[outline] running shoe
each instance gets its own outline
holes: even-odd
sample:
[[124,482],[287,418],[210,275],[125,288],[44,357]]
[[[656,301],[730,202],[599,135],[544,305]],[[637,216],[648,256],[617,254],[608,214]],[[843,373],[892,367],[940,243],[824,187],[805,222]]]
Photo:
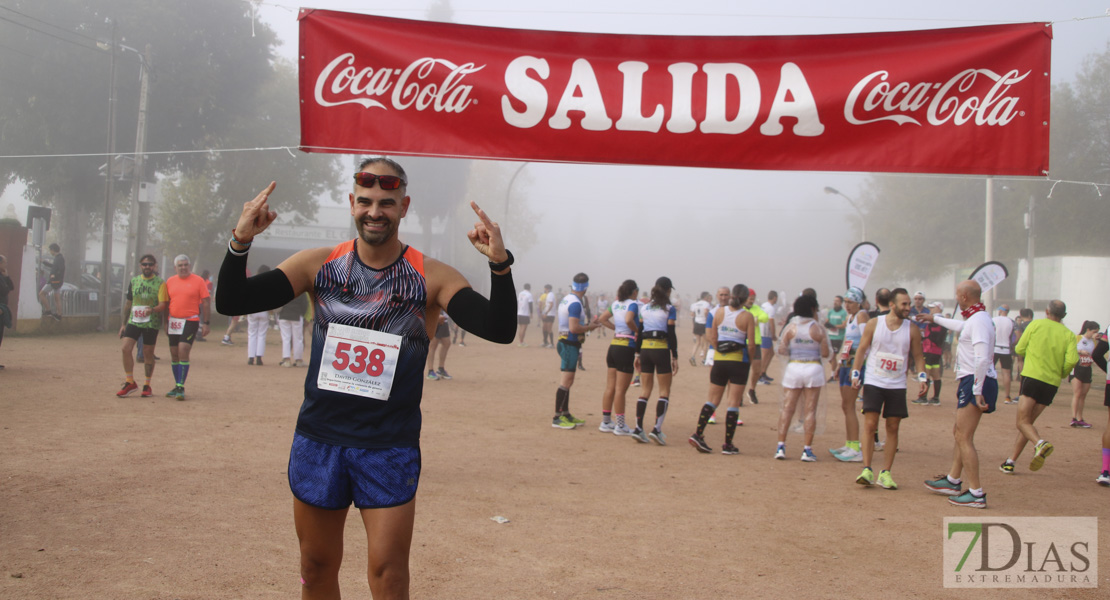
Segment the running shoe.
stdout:
[[117,397],[126,397],[128,396],[138,389],[138,385],[134,382],[125,382],[122,387],[117,393]]
[[962,489],[961,484],[955,484],[950,481],[946,475],[940,475],[934,480],[928,480],[924,482],[925,487],[934,492],[944,494],[949,496],[962,494]]
[[845,452],[849,450],[849,447],[846,445],[836,449],[829,449],[830,454],[836,456]]
[[856,483],[867,486],[871,486],[874,482],[874,475],[872,469],[866,466],[856,480]]
[[279,364],[280,367],[289,368],[293,367],[292,366],[292,362],[288,359],[283,359]]
[[1029,467],[1031,471],[1039,471],[1043,466],[1046,458],[1051,455],[1054,449],[1053,445],[1046,441],[1044,441],[1036,446],[1034,455]]
[[898,486],[897,485],[892,478],[890,471],[884,470],[880,472],[878,479],[879,485],[885,489],[896,490]]
[[434,370],[429,370],[426,376],[427,380],[437,380],[440,378]]
[[885,447],[885,443],[881,441],[876,441],[874,445],[874,451],[877,452],[882,452]]
[[437,370],[437,374],[440,379],[445,380],[449,380],[453,379],[452,376],[447,373],[443,367],[441,367]]
[[638,427],[632,431],[631,435],[637,442],[645,444],[649,442],[648,438],[644,431]]
[[653,429],[652,431],[648,433],[648,437],[659,445],[664,446],[666,445],[666,437],[664,433],[657,429]]
[[185,396],[184,389],[181,385],[174,388],[174,398],[179,401],[185,401]]
[[1074,428],[1078,427],[1078,420],[1074,418],[1072,418],[1070,423],[1070,427]]
[[619,436],[627,436],[632,435],[632,430],[626,426],[615,425],[612,431],[613,434]]
[[1077,422],[1076,427],[1081,428],[1090,428],[1093,426],[1081,419]]
[[972,508],[985,509],[986,505],[985,494],[981,497],[977,497],[969,490],[959,495],[949,497],[949,502],[954,505],[959,506],[963,506]]
[[[457,344],[461,347],[466,347],[466,346],[465,342],[460,342]],[[548,347],[554,347],[549,345]]]
[[817,460],[815,455],[811,449],[803,449],[803,453],[800,459],[803,462],[816,462]]
[[862,452],[854,449],[850,449],[842,453],[834,455],[837,459],[843,462],[862,462]]
[[697,363],[694,357],[691,356],[689,359],[691,366],[697,366]]
[[576,428],[575,424],[562,415],[554,417],[552,423],[552,427],[567,430]]
[[234,345],[230,337],[225,335],[222,339],[221,342],[222,345],[230,346]]
[[260,356],[258,357],[257,357],[255,365],[258,366],[263,366],[263,360],[261,356]]
[[1096,480],[1097,483],[1103,486],[1110,486],[1110,471],[1103,471],[1100,475]]
[[915,400],[911,401],[912,404],[923,405],[928,405],[930,401],[926,396],[923,395],[916,398]]
[[151,386],[147,385],[143,385],[141,393],[141,397],[151,397],[153,394]]
[[732,444],[722,444],[722,454],[727,455],[738,455],[739,451],[737,447]]
[[689,443],[701,453],[711,453],[712,451],[702,436],[695,434],[689,437]]
[[246,363],[250,366],[253,366],[255,363],[255,358],[253,357],[249,357],[248,359],[248,363]]
[[616,428],[616,424],[613,422],[602,422],[599,426],[599,431],[606,433],[613,433],[614,429]]
[[62,320],[62,316],[60,314],[56,313],[51,313],[51,317],[56,321],[60,321]]
[[639,375],[634,376],[631,386],[635,387],[639,387],[641,386],[640,377]]
[[585,420],[579,419],[575,417],[568,412],[565,416],[567,420],[574,424],[576,426],[580,426],[586,424]]
[[1013,400],[1009,397],[1006,397],[1004,401],[1004,404],[1016,404],[1017,402]]
[[293,366],[296,367],[305,367],[306,365],[303,360],[298,359],[294,361]]
[[707,424],[716,424],[717,422],[715,418],[715,413],[712,413],[710,417],[707,422]]
[[164,397],[171,398],[175,398],[177,394],[177,392],[180,386],[176,386],[164,395],[166,396]]
[[777,460],[786,460],[785,450],[785,446],[778,446],[775,453],[774,458]]
[[940,402],[939,397],[933,397],[928,403],[932,406],[939,406]]
[[755,392],[754,388],[748,390],[748,395],[750,400],[753,405],[758,403],[758,399]]
[[1014,468],[1015,466],[1013,462],[1007,460],[999,466],[1000,470],[1005,474],[1014,474]]

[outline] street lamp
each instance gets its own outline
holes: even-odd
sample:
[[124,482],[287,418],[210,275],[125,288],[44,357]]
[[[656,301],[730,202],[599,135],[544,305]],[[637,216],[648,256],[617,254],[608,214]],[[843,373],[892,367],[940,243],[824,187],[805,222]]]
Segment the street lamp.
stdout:
[[526,161],[521,163],[512,176],[507,186],[505,194],[505,202],[504,231],[509,231],[510,217],[510,204],[511,194],[514,183],[525,167],[532,163]]
[[861,222],[861,241],[867,241],[865,218],[863,212],[851,198],[832,187],[826,186],[823,191],[827,194],[836,195],[841,197],[848,201],[848,202],[858,214]]

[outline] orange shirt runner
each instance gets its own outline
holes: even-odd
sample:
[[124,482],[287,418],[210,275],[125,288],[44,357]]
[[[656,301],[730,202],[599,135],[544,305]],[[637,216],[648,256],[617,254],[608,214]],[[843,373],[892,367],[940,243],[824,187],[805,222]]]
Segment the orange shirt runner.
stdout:
[[209,297],[209,292],[205,280],[192,272],[186,279],[175,275],[168,278],[163,285],[159,293],[159,301],[169,301],[169,316],[175,318],[183,318],[190,321],[199,321],[201,301]]

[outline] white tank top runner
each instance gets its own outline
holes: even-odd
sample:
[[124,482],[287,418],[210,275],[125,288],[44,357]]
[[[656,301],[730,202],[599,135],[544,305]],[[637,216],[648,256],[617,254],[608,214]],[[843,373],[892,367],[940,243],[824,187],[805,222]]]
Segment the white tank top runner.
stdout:
[[735,310],[728,306],[724,306],[724,314],[720,324],[717,324],[718,341],[730,341],[737,342],[743,345],[747,343],[747,333],[738,329],[736,325],[736,317],[747,310],[743,308]]
[[903,320],[898,330],[892,331],[888,327],[885,315],[878,318],[868,354],[864,384],[887,389],[903,389],[907,387],[906,381],[907,365],[910,353],[911,327],[909,321]]
[[810,318],[800,319],[794,322],[795,331],[789,346],[789,360],[793,362],[820,362],[820,345],[811,337],[811,330],[814,320]]

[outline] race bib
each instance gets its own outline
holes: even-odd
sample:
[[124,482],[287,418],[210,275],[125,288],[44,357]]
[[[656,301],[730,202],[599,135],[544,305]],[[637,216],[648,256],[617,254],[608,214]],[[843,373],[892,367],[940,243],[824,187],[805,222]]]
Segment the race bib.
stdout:
[[905,356],[882,352],[876,352],[868,359],[876,361],[875,364],[883,374],[894,375],[899,375],[904,374],[904,368]]
[[169,317],[168,333],[171,335],[181,335],[188,319]]
[[317,382],[318,388],[385,401],[389,398],[397,364],[402,336],[329,322]]
[[138,305],[140,306],[132,306],[131,311],[131,322],[137,324],[149,323],[151,319],[152,307]]
[[853,340],[845,340],[842,345],[840,350],[839,357],[840,360],[847,360],[850,354],[851,350],[853,346]]
[[1079,365],[1085,367],[1090,366],[1093,362],[1093,358],[1089,355],[1080,355],[1079,360]]

